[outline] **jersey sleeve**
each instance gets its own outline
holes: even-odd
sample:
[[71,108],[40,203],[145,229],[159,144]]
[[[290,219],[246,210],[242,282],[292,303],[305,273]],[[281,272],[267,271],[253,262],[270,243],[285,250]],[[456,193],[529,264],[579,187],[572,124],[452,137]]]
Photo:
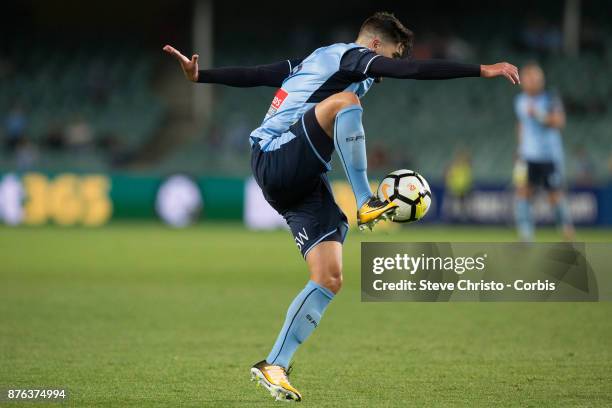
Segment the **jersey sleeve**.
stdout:
[[342,57],[340,64],[340,70],[351,74],[362,79],[366,79],[368,70],[373,61],[381,56],[366,48],[354,48],[347,51]]
[[228,67],[209,69],[199,71],[198,82],[203,83],[221,84],[236,87],[255,87],[259,86],[280,87],[285,79],[289,76],[293,68],[301,63],[302,59],[291,59],[270,64],[247,67]]
[[443,60],[423,60],[401,59],[395,59],[382,56],[378,56],[378,58],[374,58],[367,67],[367,75],[371,77],[384,77],[406,79],[433,80],[449,79],[471,77],[480,77],[480,65]]

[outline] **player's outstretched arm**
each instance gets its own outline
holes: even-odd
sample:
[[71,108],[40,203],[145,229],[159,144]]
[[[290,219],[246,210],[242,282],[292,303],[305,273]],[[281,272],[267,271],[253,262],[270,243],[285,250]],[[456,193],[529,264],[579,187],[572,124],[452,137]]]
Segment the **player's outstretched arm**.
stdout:
[[162,49],[172,55],[178,60],[185,75],[188,80],[201,83],[221,84],[236,87],[254,87],[261,86],[280,87],[285,79],[289,76],[293,67],[299,64],[302,60],[287,60],[265,65],[260,65],[249,67],[227,67],[202,70],[198,70],[198,55],[194,54],[191,60],[169,45],[167,45]]
[[491,78],[501,76],[506,77],[511,83],[516,84],[520,83],[518,70],[515,66],[505,62],[489,65],[485,65],[469,64],[444,60],[418,60],[394,59],[381,56],[374,58],[368,70],[367,74],[373,77],[382,77],[425,80],[448,79],[470,77],[478,77]]
[[480,76],[486,78],[492,78],[502,76],[508,79],[511,83],[516,84],[520,84],[520,80],[517,67],[513,65],[506,62],[501,62],[496,64],[488,65],[480,65]]
[[192,56],[191,60],[184,55],[173,47],[169,45],[166,45],[162,48],[165,52],[175,57],[179,63],[186,78],[193,82],[197,82],[199,77],[198,62],[199,55],[195,54]]

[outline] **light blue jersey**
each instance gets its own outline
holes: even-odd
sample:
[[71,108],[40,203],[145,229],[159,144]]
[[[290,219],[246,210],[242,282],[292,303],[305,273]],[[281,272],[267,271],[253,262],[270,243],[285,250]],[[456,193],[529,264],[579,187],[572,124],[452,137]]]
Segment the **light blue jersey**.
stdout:
[[[534,162],[553,162],[562,167],[564,160],[564,155],[560,130],[543,125],[536,117],[547,114],[564,109],[559,98],[547,92],[543,92],[537,95],[531,96],[521,92],[515,99],[515,110],[520,126],[520,139],[518,151],[519,157],[525,161]],[[535,117],[528,114],[530,105],[535,112]]]
[[276,93],[268,111],[261,125],[251,133],[251,143],[259,143],[263,151],[275,150],[295,137],[294,133],[288,132],[289,127],[301,118],[306,111],[315,105],[333,94],[344,91],[349,91],[354,93],[360,98],[364,96],[374,82],[366,73],[372,61],[379,55],[354,43],[339,43],[317,49],[298,65],[291,68],[291,72]]

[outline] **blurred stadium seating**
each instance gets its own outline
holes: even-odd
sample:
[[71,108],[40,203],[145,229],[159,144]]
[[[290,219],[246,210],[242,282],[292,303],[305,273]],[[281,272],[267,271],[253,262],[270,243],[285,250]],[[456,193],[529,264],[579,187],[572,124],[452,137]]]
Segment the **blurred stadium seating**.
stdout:
[[[99,44],[83,43],[76,48],[64,47],[55,43],[47,43],[43,40],[23,42],[16,38],[7,47],[3,59],[9,67],[9,73],[0,90],[0,111],[3,118],[17,104],[25,111],[27,126],[24,137],[37,147],[37,159],[31,166],[50,171],[77,169],[92,170],[103,170],[109,168],[109,161],[103,153],[108,150],[116,154],[126,153],[139,148],[159,127],[163,119],[165,109],[164,102],[152,92],[153,65],[150,53],[133,45]],[[90,128],[91,138],[78,143],[70,142],[70,125],[76,123],[83,123]],[[0,168],[7,170],[16,166],[12,155],[5,151],[0,157]],[[57,132],[62,141],[55,143],[64,146],[48,147],[52,142],[48,140],[52,132]]]
[[[15,104],[23,105],[27,115],[27,136],[37,148],[37,160],[24,163],[25,167],[50,171],[66,169],[108,171],[138,155],[169,121],[184,120],[167,115],[173,102],[154,91],[160,77],[179,76],[175,66],[165,70],[159,66],[159,50],[140,46],[136,43],[83,43],[73,48],[30,38],[26,40],[15,37],[5,44],[0,59],[11,67],[0,88],[0,118],[4,127],[5,119]],[[519,91],[503,81],[480,81],[470,79],[451,81],[409,81],[385,80],[363,99],[364,119],[369,142],[373,175],[378,176],[395,167],[414,167],[433,180],[440,180],[453,152],[460,148],[470,151],[476,181],[509,182],[515,144],[515,122],[512,107],[513,96]],[[612,44],[610,33],[603,33],[608,49],[582,52],[579,58],[563,56],[559,53],[535,53],[519,45],[512,24],[504,19],[484,22],[479,26],[467,24],[460,34],[472,50],[466,60],[491,62],[505,59],[518,65],[535,58],[543,64],[551,87],[562,96],[568,110],[568,123],[564,135],[571,176],[572,160],[578,145],[585,147],[588,158],[594,165],[595,178],[601,180],[607,177],[607,163],[612,150],[609,107],[612,100]],[[247,134],[260,123],[273,94],[271,89],[234,89],[215,86],[212,120],[196,128],[148,165],[155,172],[185,171],[202,174],[249,175]],[[264,47],[247,49],[222,37],[216,39],[214,65],[252,64],[299,56],[302,49],[283,43],[266,51]],[[71,123],[80,120],[90,125],[93,140],[86,147],[57,149],[46,148],[49,134],[58,127],[64,134]],[[0,153],[0,171],[14,170],[17,166],[14,155],[3,144]],[[485,28],[497,24],[499,29],[491,38],[483,34]],[[317,41],[302,44],[304,50]],[[429,38],[427,32],[416,38]]]

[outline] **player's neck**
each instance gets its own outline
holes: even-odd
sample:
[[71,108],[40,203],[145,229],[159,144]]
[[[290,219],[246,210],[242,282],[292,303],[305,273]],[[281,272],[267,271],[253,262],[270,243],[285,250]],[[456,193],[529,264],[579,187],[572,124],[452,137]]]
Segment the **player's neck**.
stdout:
[[366,38],[364,38],[360,36],[353,42],[356,44],[367,48],[371,48],[369,46],[370,41]]
[[544,92],[544,90],[538,90],[540,91],[532,92],[524,92],[530,97],[537,97],[543,94]]

